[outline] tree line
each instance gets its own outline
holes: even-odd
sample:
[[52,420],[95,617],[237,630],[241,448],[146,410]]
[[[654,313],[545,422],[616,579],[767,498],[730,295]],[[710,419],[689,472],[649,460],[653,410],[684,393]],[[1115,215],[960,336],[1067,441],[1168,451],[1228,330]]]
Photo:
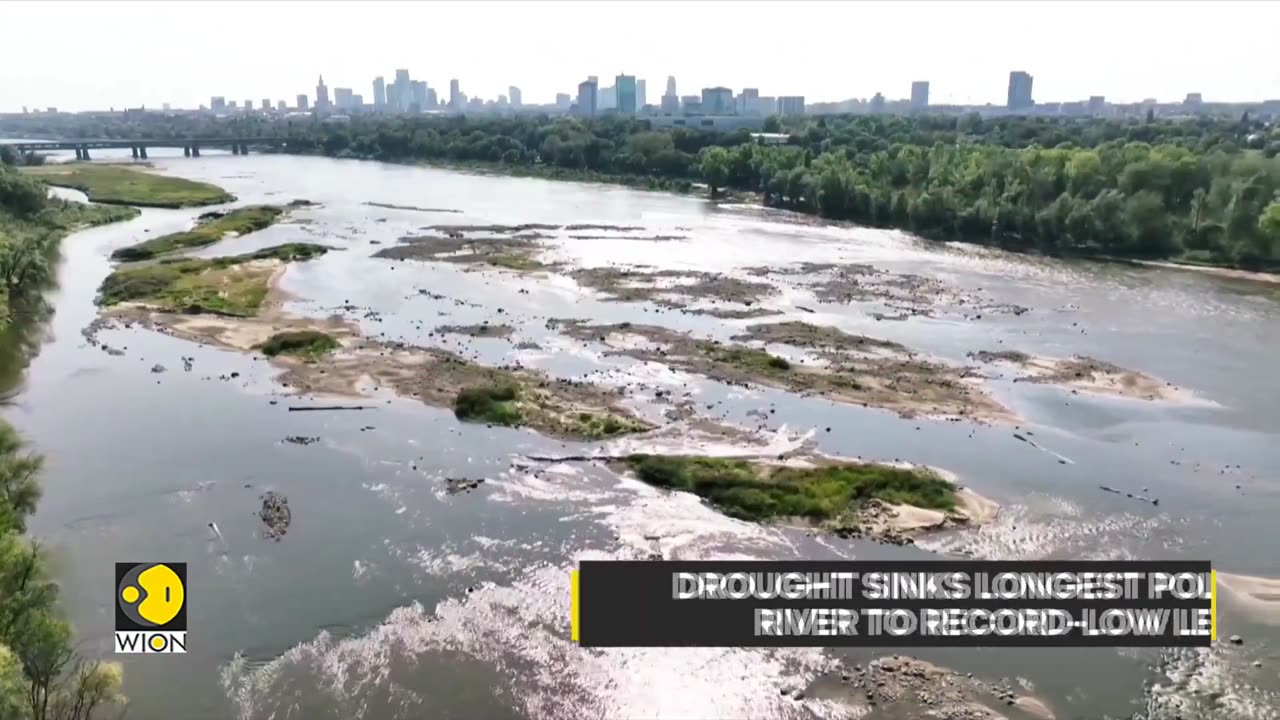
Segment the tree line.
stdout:
[[1269,270],[1280,265],[1276,201],[1280,183],[1280,131],[1256,120],[1208,118],[1180,121],[983,117],[973,116],[835,116],[768,118],[764,130],[787,134],[785,145],[764,144],[749,131],[713,132],[690,128],[654,130],[644,118],[405,116],[356,116],[346,123],[248,116],[229,118],[162,116],[90,122],[79,131],[126,136],[236,136],[285,138],[287,152],[396,161],[493,164],[511,172],[615,180],[683,191],[705,182],[714,196],[725,190],[758,194],[765,204],[871,226],[906,229],[927,238],[993,245],[1016,251],[1179,260]]
[[[76,651],[72,629],[59,608],[57,586],[50,576],[42,549],[25,535],[27,520],[37,506],[42,458],[26,449],[17,431],[0,420],[0,718],[7,720],[90,720],[123,707],[121,665],[91,660]],[[33,335],[49,312],[42,293],[52,281],[58,241],[75,227],[132,216],[129,208],[101,208],[49,199],[43,185],[0,164],[0,404],[34,344]]]

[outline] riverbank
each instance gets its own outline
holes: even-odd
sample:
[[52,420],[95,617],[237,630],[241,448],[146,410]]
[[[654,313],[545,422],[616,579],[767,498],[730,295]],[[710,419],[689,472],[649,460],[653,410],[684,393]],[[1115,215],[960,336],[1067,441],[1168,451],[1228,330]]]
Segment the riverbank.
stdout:
[[235,197],[216,185],[137,169],[136,163],[126,166],[106,164],[65,163],[21,168],[24,173],[49,185],[72,188],[84,192],[91,202],[142,207],[177,208],[220,204],[234,201]]

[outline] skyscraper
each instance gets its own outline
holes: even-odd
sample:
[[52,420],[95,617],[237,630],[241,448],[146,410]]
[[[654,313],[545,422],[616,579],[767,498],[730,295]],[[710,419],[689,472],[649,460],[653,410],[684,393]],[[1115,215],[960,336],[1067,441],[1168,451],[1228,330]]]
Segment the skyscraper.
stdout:
[[674,76],[669,76],[667,80],[666,87],[665,96],[678,97],[676,84],[676,80]]
[[928,81],[914,81],[911,86],[911,99],[910,106],[913,111],[922,111],[928,108],[930,86]]
[[556,101],[555,103],[558,110],[568,110],[572,104],[572,97],[566,93],[556,93]]
[[214,112],[220,112],[226,110],[226,102],[224,96],[213,96],[211,99],[210,110]]
[[874,114],[880,114],[884,112],[885,106],[885,99],[881,92],[877,92],[871,99],[869,104],[870,106],[870,111]]
[[271,110],[272,106],[271,102],[268,98],[261,99],[261,109],[265,111]]
[[619,113],[633,115],[637,112],[637,84],[635,76],[620,74],[615,77],[616,99],[616,106]]
[[759,99],[759,93],[758,88],[744,88],[738,96],[736,105],[738,113],[744,115],[754,115],[763,114],[759,109],[758,105]]
[[522,104],[522,94],[520,88],[516,86],[509,86],[509,99],[510,105],[514,108],[519,108]]
[[352,99],[353,93],[351,88],[334,88],[334,104],[337,110],[349,110],[352,105]]
[[277,111],[282,113],[287,111],[287,103],[283,100],[277,100]]
[[424,81],[411,81],[411,98],[408,110],[415,113],[420,112],[427,107],[428,101],[428,84]]
[[780,96],[778,99],[778,113],[784,115],[803,115],[805,112],[805,100],[804,96]]
[[647,104],[647,82],[643,79],[636,79],[636,103],[637,111],[642,110]]
[[305,111],[309,109],[309,97],[305,94],[299,94],[296,96],[297,110],[301,111]]
[[579,84],[578,89],[577,102],[578,114],[588,117],[592,116],[596,113],[597,90],[597,82],[590,79]]
[[1030,108],[1034,103],[1032,93],[1033,77],[1024,71],[1015,71],[1010,73],[1008,87],[1007,106],[1009,110],[1022,110]]
[[413,101],[413,94],[412,83],[408,69],[397,69],[395,73],[395,79],[394,84],[396,88],[397,105],[391,109],[397,112],[408,112],[409,106]]
[[383,76],[377,76],[373,82],[373,103],[376,111],[384,111],[386,103],[385,80]]
[[433,109],[438,107],[438,99],[436,90],[428,85],[427,88],[427,92],[426,107]]
[[316,89],[316,111],[325,111],[329,109],[329,101],[328,88],[324,83],[322,75],[320,75]]
[[732,91],[725,87],[715,87],[711,88],[703,88],[701,96],[701,102],[702,112],[709,115],[719,115],[732,114],[734,110],[734,100]]
[[450,96],[449,105],[453,108],[459,108],[463,102],[462,100],[460,88],[460,83],[458,79],[451,79],[450,84]]

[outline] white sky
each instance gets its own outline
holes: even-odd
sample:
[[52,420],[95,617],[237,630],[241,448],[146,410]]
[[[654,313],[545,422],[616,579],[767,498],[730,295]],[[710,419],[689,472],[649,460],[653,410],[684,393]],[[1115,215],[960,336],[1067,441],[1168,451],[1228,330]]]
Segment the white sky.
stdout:
[[0,2],[0,112],[53,105],[65,110],[208,105],[210,96],[293,101],[298,92],[314,96],[315,77],[322,72],[329,87],[350,87],[372,101],[371,79],[403,68],[446,94],[450,78],[460,79],[464,93],[490,98],[519,85],[526,103],[549,102],[593,73],[606,85],[621,71],[647,80],[650,103],[663,93],[667,75],[676,75],[679,94],[693,94],[705,86],[758,87],[763,95],[804,95],[809,102],[869,97],[879,90],[889,99],[907,97],[912,80],[930,80],[932,103],[1004,103],[1009,70],[1031,72],[1037,101],[1080,100],[1099,93],[1116,102],[1181,100],[1187,92],[1202,92],[1207,101],[1280,99],[1280,2],[1174,1],[1117,2],[1032,0],[996,2],[752,2],[748,1],[408,2],[59,2]]

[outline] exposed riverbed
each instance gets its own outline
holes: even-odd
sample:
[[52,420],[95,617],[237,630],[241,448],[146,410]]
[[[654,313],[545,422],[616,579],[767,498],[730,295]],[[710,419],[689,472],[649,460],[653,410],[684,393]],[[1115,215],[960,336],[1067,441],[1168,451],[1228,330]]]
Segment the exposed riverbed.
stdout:
[[[1173,270],[1041,260],[968,247],[928,244],[901,233],[832,226],[779,213],[617,188],[315,158],[211,156],[152,160],[159,171],[221,185],[243,205],[313,200],[273,227],[195,250],[197,258],[241,254],[296,240],[334,248],[278,277],[284,313],[334,324],[378,343],[438,348],[487,365],[513,364],[623,390],[621,403],[659,431],[588,444],[455,420],[453,413],[365,380],[362,400],[299,395],[278,381],[283,368],[259,355],[116,322],[83,335],[100,315],[93,299],[116,249],[190,226],[200,210],[145,210],[137,220],[80,232],[66,240],[50,340],[30,366],[25,389],[5,414],[48,457],[44,498],[31,530],[50,547],[73,621],[89,648],[110,649],[112,562],[172,559],[189,562],[189,655],[126,658],[126,689],[138,717],[303,718],[857,717],[866,708],[861,690],[841,680],[841,668],[882,656],[880,651],[583,650],[568,642],[568,568],[588,557],[918,558],[934,553],[990,558],[1179,558],[1211,560],[1219,572],[1279,579],[1280,385],[1274,378],[1280,311],[1276,286]],[[986,527],[921,537],[915,547],[894,547],[730,520],[687,495],[663,493],[596,464],[531,462],[526,456],[673,450],[712,455],[764,448],[934,465],[1003,507]],[[1265,599],[1223,597],[1219,635],[1242,634],[1245,643],[1168,656],[1137,650],[922,650],[914,656],[1041,701],[1061,717],[1274,718],[1280,702],[1280,635]],[[794,390],[785,382],[752,383],[691,362],[661,362],[648,337],[618,332],[605,341],[563,331],[572,318],[600,326],[662,327],[725,343],[750,342],[816,373],[834,362],[822,347],[773,342],[754,323],[804,322],[910,350],[912,363],[951,368],[949,378],[1009,412],[948,419]],[[1018,351],[1032,358],[1087,358],[1143,376],[1144,397],[1123,397],[1113,383],[1094,393],[1084,378],[1029,383],[1025,366],[970,358],[977,352]],[[402,237],[451,236],[442,226],[481,226],[500,258],[417,257]],[[288,533],[274,536],[260,514],[268,491],[288,499]],[[913,717],[909,699],[877,705],[867,717]],[[288,412],[290,405],[369,405],[360,411]],[[990,703],[1009,718],[1035,717],[1022,705],[1003,705]],[[512,235],[537,249],[510,254]],[[626,265],[637,277],[591,270]]]

